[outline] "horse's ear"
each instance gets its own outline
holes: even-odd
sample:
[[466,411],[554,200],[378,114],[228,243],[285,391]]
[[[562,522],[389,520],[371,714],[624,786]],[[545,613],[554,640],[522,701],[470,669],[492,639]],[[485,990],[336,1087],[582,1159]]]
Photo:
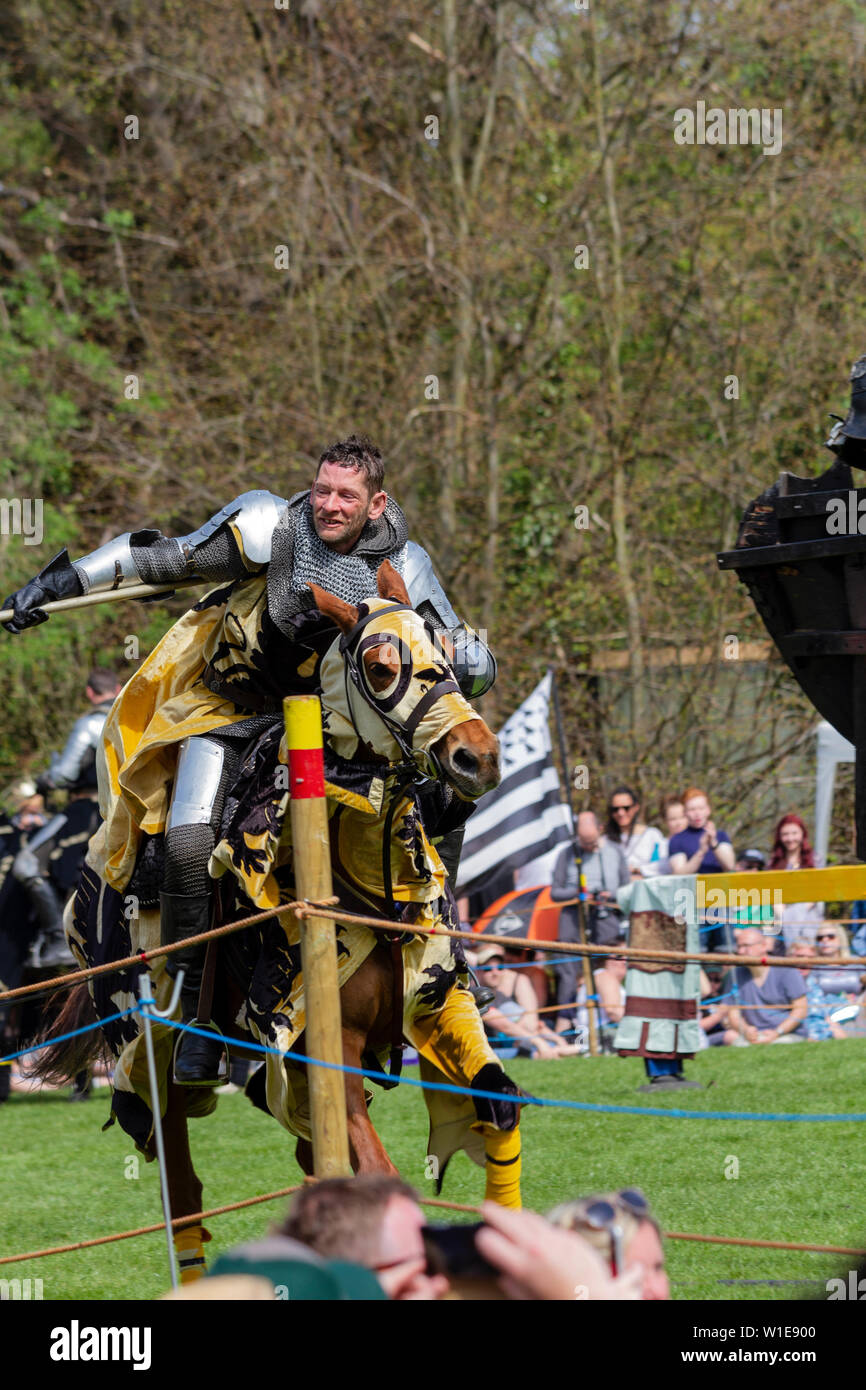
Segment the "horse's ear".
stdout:
[[316,583],[309,583],[309,587],[313,595],[317,609],[325,616],[331,619],[342,632],[347,633],[358,623],[359,612],[356,607],[321,588]]
[[411,601],[406,587],[401,575],[387,559],[380,564],[377,574],[377,584],[379,595],[384,599],[402,603],[411,607]]

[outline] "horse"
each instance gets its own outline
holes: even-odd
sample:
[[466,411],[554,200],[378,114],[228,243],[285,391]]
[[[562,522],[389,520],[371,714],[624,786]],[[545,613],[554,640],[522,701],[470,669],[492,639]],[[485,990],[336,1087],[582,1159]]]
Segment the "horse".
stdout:
[[[335,888],[349,909],[432,929],[451,919],[445,868],[427,834],[415,799],[418,786],[448,787],[464,807],[495,787],[499,781],[498,741],[458,689],[441,639],[412,608],[400,574],[385,560],[377,573],[377,594],[357,607],[311,585],[317,609],[338,632],[320,664],[328,810]],[[451,1155],[461,1147],[486,1171],[486,1196],[505,1205],[520,1206],[519,1089],[506,1075],[486,1039],[461,954],[445,936],[384,934],[358,924],[336,924],[344,1065],[357,1069],[344,1075],[350,1157],[354,1173],[397,1172],[369,1118],[363,1072],[383,1082],[380,1059],[390,1051],[392,1070],[403,1038],[418,1049],[422,1080],[448,1081],[464,1090],[460,1097],[424,1089],[438,1190]],[[255,1039],[273,1049],[246,1087],[251,1099],[277,1117],[297,1138],[296,1157],[304,1173],[313,1172],[305,1062],[305,1019],[298,922],[287,914],[223,939],[210,1016],[226,1036],[242,1043]],[[277,775],[287,760],[280,725],[273,724],[249,746],[227,804],[211,863],[225,920],[293,899],[287,781]],[[171,1210],[177,1218],[202,1211],[202,1187],[190,1157],[186,1118],[213,1110],[216,1095],[174,1083],[170,1069],[173,1029],[155,1026]],[[149,1097],[141,1061],[140,1032],[122,1032],[126,1019],[110,1039],[118,1058],[112,1110],[149,1159],[155,1153]],[[46,1035],[38,1072],[46,1080],[67,1073],[100,1046],[95,1032],[59,1044],[51,1040],[96,1017],[87,985],[79,985]],[[113,894],[86,868],[66,932],[85,960],[87,904],[111,902]],[[201,1276],[205,1269],[203,1227],[193,1222],[175,1233],[184,1283]],[[158,913],[141,912],[133,950],[159,944]],[[156,998],[164,1006],[172,989],[161,958],[151,966]],[[131,977],[110,995],[112,1009],[130,998]],[[97,928],[100,941],[111,938],[103,919]]]

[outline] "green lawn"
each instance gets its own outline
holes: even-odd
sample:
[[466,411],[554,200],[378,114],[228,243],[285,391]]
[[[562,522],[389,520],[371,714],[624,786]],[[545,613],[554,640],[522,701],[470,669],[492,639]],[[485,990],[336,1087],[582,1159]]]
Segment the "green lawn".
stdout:
[[[540,1211],[567,1197],[637,1183],[647,1191],[666,1230],[866,1246],[866,1127],[861,1123],[771,1123],[650,1117],[534,1109],[524,1112],[524,1202]],[[42,1248],[161,1220],[157,1167],[140,1162],[140,1176],[131,1178],[133,1146],[117,1125],[103,1134],[108,1092],[100,1091],[89,1102],[70,1105],[62,1094],[14,1097],[0,1108],[0,1254]],[[636,1094],[644,1072],[638,1060],[610,1058],[511,1063],[508,1069],[525,1087],[544,1097],[667,1108],[797,1112],[866,1112],[866,1039],[785,1047],[704,1052],[688,1069],[706,1089],[651,1097]],[[191,1125],[193,1149],[207,1208],[290,1184],[298,1178],[290,1137],[242,1096],[222,1097],[216,1115]],[[675,1298],[687,1299],[798,1298],[820,1291],[826,1279],[853,1266],[852,1259],[801,1252],[765,1251],[668,1241],[667,1260]],[[152,1298],[168,1283],[164,1238],[162,1233],[93,1249],[0,1268],[0,1277],[42,1278],[46,1299]],[[426,1112],[416,1087],[401,1087],[388,1094],[377,1092],[372,1116],[395,1163],[422,1194],[433,1195],[424,1175]],[[213,1219],[213,1254],[262,1233],[283,1207],[279,1202]],[[483,1173],[460,1154],[448,1171],[443,1197],[476,1202],[483,1194]],[[725,1177],[734,1159],[738,1161],[739,1177]],[[783,1281],[780,1286],[722,1281]]]

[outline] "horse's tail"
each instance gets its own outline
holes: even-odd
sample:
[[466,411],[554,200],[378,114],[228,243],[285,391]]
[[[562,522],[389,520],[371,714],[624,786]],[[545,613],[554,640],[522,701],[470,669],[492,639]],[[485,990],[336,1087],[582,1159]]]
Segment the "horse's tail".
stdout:
[[50,1044],[36,1054],[36,1060],[31,1072],[41,1081],[56,1084],[64,1084],[106,1054],[107,1048],[100,1028],[91,1028],[88,1032],[60,1041],[53,1041],[84,1027],[99,1022],[86,982],[82,982],[73,988],[61,1010],[37,1038],[37,1043]]

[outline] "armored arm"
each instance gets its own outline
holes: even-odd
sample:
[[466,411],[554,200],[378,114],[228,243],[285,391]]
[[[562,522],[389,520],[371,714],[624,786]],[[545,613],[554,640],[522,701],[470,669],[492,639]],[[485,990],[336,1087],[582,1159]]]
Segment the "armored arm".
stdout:
[[143,530],[119,536],[73,563],[64,548],[37,577],[7,599],[5,606],[14,608],[15,618],[5,626],[15,633],[46,620],[48,615],[40,610],[42,602],[82,594],[112,590],[139,582],[161,585],[197,578],[216,581],[242,578],[266,565],[270,559],[272,534],[286,500],[262,489],[241,494],[190,535],[170,538],[155,530]]
[[104,712],[93,710],[77,719],[73,725],[62,754],[52,761],[50,768],[37,779],[37,789],[42,793],[49,790],[74,786],[78,781],[86,764],[93,759],[107,717]]
[[468,698],[477,698],[491,688],[496,678],[496,661],[488,646],[474,630],[460,620],[450,603],[434,571],[431,559],[424,548],[409,540],[403,577],[413,606],[438,631],[448,633],[454,648],[453,668],[463,694]]

